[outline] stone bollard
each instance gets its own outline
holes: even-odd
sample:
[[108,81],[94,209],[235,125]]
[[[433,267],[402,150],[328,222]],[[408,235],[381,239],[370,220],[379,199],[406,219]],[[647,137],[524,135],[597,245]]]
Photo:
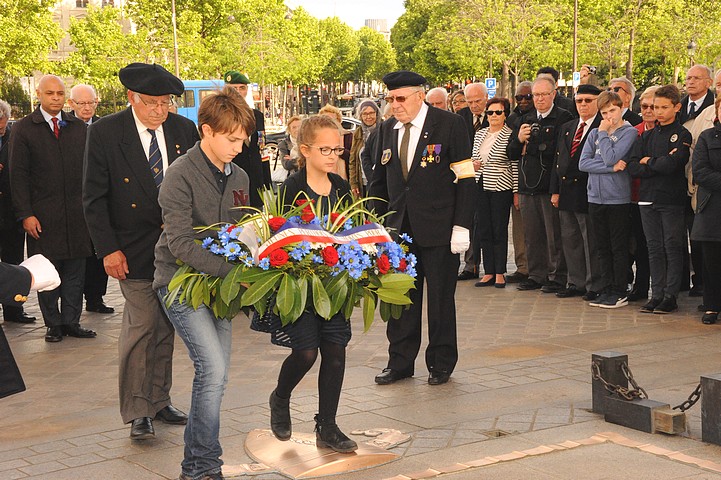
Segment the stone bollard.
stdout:
[[[607,382],[627,388],[628,386],[628,381],[622,370],[622,363],[628,363],[628,356],[617,352],[609,351],[605,351],[592,354],[592,362],[598,364],[601,375]],[[593,379],[592,374],[592,409],[593,413],[606,414],[606,399],[614,395],[606,389],[601,381]]]
[[721,445],[721,374],[715,374],[700,377],[701,385],[701,401],[702,441],[718,445]]

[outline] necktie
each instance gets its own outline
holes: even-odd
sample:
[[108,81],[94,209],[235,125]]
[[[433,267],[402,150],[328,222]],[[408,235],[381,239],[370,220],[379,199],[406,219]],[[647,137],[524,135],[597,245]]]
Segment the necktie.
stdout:
[[473,124],[474,132],[477,132],[481,127],[481,122],[480,117],[477,116]]
[[540,113],[538,116],[538,120],[539,124],[541,121],[542,123],[543,117]]
[[408,150],[410,138],[410,130],[412,125],[410,122],[403,125],[405,129],[402,137],[399,154],[404,180],[407,180],[408,174]]
[[163,169],[162,156],[158,144],[155,130],[147,129],[151,136],[151,141],[149,149],[149,164],[156,186],[159,188],[163,178]]
[[53,126],[53,132],[57,140],[58,139],[59,139],[60,130],[59,127],[59,122],[57,118],[55,117],[52,118]]
[[586,125],[583,121],[579,126],[574,136],[571,148],[570,153],[571,158],[573,158],[579,147],[582,139],[584,130]]
[[689,108],[688,115],[690,118],[694,114],[696,109],[696,105],[695,102],[690,102],[690,106]]

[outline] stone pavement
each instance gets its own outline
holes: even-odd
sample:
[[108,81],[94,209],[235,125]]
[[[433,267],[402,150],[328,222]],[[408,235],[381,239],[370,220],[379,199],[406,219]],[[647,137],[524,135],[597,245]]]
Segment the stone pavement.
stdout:
[[[431,388],[421,353],[414,378],[388,386],[375,386],[372,378],[386,365],[387,347],[383,324],[379,319],[365,335],[360,320],[354,322],[354,336],[348,349],[347,373],[337,421],[344,431],[391,428],[411,434],[411,440],[392,449],[401,459],[374,469],[340,475],[342,479],[390,479],[429,478],[440,475],[457,480],[481,478],[528,479],[616,479],[631,476],[636,479],[721,478],[721,448],[700,441],[700,404],[689,411],[689,431],[682,436],[651,435],[605,423],[601,416],[591,413],[590,353],[613,349],[627,354],[636,379],[655,400],[677,405],[693,390],[701,375],[721,372],[721,326],[702,326],[696,300],[681,295],[679,312],[668,315],[640,314],[637,303],[614,311],[590,307],[578,298],[558,300],[554,295],[497,288],[473,288],[473,282],[459,282],[457,293],[460,361],[450,383]],[[183,448],[183,428],[156,424],[157,440],[133,444],[117,410],[117,345],[123,301],[116,282],[112,280],[106,302],[117,307],[114,315],[83,313],[82,324],[99,332],[96,339],[66,338],[58,344],[46,344],[41,320],[33,325],[3,324],[29,390],[0,401],[0,479],[177,479]],[[221,435],[225,462],[230,465],[252,462],[242,447],[247,432],[269,426],[267,399],[287,350],[270,345],[267,335],[251,331],[243,315],[233,320],[232,368],[223,406]],[[295,431],[311,432],[317,401],[317,365],[297,388],[291,403]],[[193,369],[181,341],[176,341],[173,404],[188,410]],[[26,310],[40,317],[34,294]],[[262,474],[259,479],[280,479],[279,474]]]

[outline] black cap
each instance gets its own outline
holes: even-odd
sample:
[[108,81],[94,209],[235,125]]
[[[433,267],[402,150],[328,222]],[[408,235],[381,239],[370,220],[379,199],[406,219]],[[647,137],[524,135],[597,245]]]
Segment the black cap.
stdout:
[[579,86],[576,93],[579,94],[584,94],[599,95],[602,91],[601,89],[594,85],[588,84],[584,84]]
[[119,71],[119,78],[122,84],[130,90],[139,93],[152,96],[172,95],[181,95],[184,91],[184,86],[181,80],[176,77],[160,65],[155,64],[131,63]]
[[405,87],[418,86],[426,85],[427,81],[424,77],[414,72],[402,70],[386,74],[382,80],[386,85],[389,91]]

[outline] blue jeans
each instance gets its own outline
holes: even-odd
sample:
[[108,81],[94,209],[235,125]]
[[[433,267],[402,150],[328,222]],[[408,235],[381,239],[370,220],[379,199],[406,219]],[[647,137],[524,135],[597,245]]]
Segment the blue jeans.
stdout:
[[184,434],[185,447],[184,452],[184,459],[181,464],[183,474],[194,480],[210,474],[219,473],[223,463],[220,459],[222,452],[219,440],[221,403],[228,377],[232,335],[231,322],[225,319],[219,319],[204,305],[195,310],[190,305],[179,304],[177,300],[167,309],[164,298],[168,292],[167,287],[161,287],[157,293],[166,312],[177,333],[185,344],[195,369],[190,410]]

